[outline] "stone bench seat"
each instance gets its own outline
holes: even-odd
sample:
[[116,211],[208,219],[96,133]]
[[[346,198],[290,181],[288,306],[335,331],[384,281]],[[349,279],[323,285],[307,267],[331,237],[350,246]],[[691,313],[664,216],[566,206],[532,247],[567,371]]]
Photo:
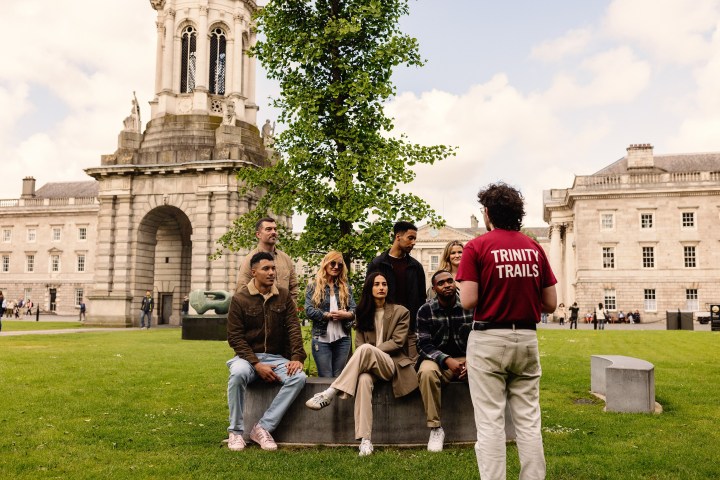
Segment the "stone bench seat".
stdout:
[[[277,443],[304,445],[356,445],[354,430],[354,398],[343,400],[337,396],[329,406],[319,411],[309,410],[304,403],[315,394],[327,390],[334,378],[309,377],[303,391],[286,413],[278,428],[272,434]],[[394,398],[390,382],[379,381],[375,385],[373,396],[373,425],[372,440],[374,445],[423,446],[427,444],[429,432],[419,389],[402,398]],[[475,443],[476,434],[473,410],[467,382],[452,382],[443,388],[441,417],[446,436],[445,443]],[[259,419],[279,390],[279,384],[266,384],[262,382],[254,382],[247,388],[245,401],[244,422],[248,431]],[[506,414],[506,438],[511,441],[515,436],[510,417]]]
[[655,399],[654,364],[637,358],[619,355],[591,355],[591,392],[606,401],[605,411],[631,413],[653,413],[659,410]]

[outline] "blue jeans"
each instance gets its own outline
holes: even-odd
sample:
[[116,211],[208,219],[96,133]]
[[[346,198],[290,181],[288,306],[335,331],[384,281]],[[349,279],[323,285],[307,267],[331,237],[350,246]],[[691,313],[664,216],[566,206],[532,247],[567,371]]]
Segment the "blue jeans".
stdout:
[[[261,363],[272,365],[275,373],[281,380],[282,387],[258,422],[261,427],[270,432],[275,430],[287,410],[305,386],[306,376],[304,372],[300,371],[291,376],[287,375],[286,364],[290,361],[280,356],[275,354],[255,353]],[[228,432],[239,434],[244,433],[244,424],[243,420],[245,393],[248,384],[260,379],[252,365],[247,361],[236,356],[226,362],[230,372],[227,391],[229,412],[229,423]]]
[[142,329],[145,325],[144,321],[146,316],[147,318],[147,327],[150,328],[151,324],[152,315],[151,311],[145,312],[141,310],[140,319],[140,326]]
[[338,377],[345,366],[347,362],[351,347],[351,340],[348,335],[342,338],[330,343],[320,341],[314,336],[312,340],[312,354],[317,367],[319,377]]

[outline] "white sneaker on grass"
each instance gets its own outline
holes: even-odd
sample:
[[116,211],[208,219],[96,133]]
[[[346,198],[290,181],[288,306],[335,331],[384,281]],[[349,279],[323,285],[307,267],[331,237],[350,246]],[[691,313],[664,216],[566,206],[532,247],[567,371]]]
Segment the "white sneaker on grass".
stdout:
[[444,431],[442,427],[431,428],[431,430],[427,448],[429,452],[441,452],[443,449],[444,440],[445,436]]
[[361,441],[359,448],[359,456],[367,456],[373,453],[373,446],[370,440],[365,438],[364,437]]

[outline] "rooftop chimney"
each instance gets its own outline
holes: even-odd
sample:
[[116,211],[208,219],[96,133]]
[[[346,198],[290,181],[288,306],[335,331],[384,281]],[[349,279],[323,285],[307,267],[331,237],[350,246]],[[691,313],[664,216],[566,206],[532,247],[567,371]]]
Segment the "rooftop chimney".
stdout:
[[25,177],[23,180],[22,193],[21,198],[25,199],[30,198],[35,198],[35,189],[36,179],[33,177]]
[[627,149],[627,169],[654,168],[653,147],[651,144],[631,144]]
[[478,228],[479,222],[477,217],[476,217],[473,213],[470,218],[471,228],[476,229]]

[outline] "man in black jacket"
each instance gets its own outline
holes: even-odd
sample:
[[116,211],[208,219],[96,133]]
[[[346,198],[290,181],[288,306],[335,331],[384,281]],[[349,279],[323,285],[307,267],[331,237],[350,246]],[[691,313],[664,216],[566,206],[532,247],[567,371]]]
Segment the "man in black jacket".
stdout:
[[417,237],[417,227],[412,223],[405,221],[400,221],[394,224],[393,233],[393,242],[391,248],[373,259],[368,267],[367,274],[376,271],[381,272],[386,279],[389,287],[388,297],[392,299],[394,303],[404,306],[409,310],[411,319],[408,337],[409,352],[412,359],[417,360],[416,316],[419,309],[426,301],[426,285],[424,269],[420,263],[409,255],[415,245]]

